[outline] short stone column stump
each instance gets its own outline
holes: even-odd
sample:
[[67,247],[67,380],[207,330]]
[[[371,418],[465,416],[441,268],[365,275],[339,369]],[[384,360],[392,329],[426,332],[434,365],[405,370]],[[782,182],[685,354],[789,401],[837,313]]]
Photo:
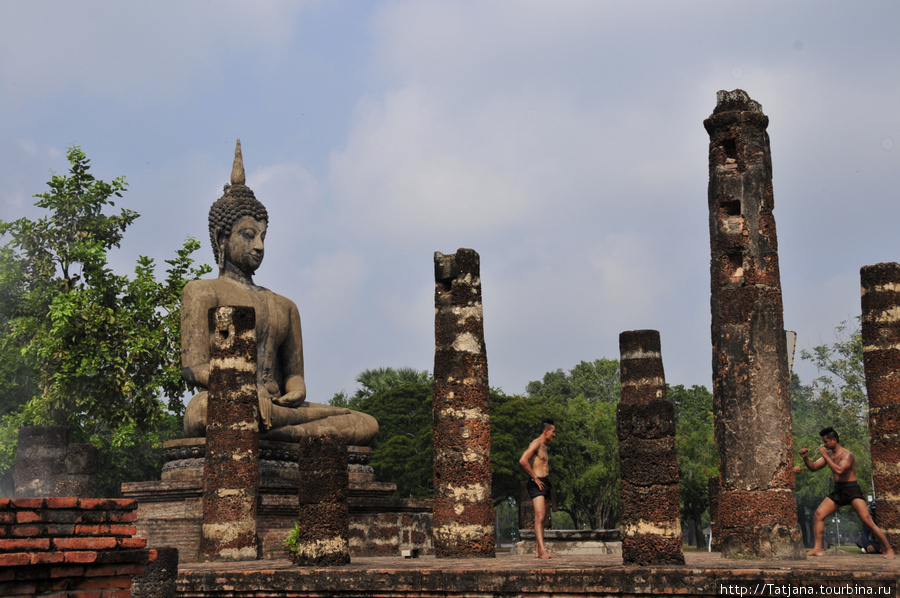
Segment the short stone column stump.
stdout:
[[345,444],[331,436],[306,438],[299,443],[299,467],[301,476],[299,491],[299,519],[289,536],[289,550],[291,559],[300,566],[336,566],[350,563],[349,542],[349,495],[348,458]]

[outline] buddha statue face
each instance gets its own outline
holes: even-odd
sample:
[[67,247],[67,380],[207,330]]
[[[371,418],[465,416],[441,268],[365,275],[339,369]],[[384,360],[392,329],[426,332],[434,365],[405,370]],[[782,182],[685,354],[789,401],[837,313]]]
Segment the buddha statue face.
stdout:
[[267,221],[259,220],[251,216],[242,216],[232,225],[230,234],[223,239],[224,259],[225,263],[229,263],[242,272],[251,276],[260,266],[264,256],[264,242],[267,230]]

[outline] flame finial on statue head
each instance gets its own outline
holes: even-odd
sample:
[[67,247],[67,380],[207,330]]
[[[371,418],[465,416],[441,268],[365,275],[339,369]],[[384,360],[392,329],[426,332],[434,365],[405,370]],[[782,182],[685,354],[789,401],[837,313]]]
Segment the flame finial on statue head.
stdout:
[[233,169],[231,175],[231,185],[246,185],[246,180],[242,156],[240,139],[237,139],[234,158]]

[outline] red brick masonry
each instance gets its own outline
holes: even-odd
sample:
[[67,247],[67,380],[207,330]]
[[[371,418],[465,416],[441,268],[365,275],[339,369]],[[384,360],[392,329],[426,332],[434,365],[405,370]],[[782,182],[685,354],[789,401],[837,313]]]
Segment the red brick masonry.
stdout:
[[31,596],[94,598],[131,598],[132,577],[143,573],[145,562],[153,559],[153,551],[146,549],[146,539],[134,537],[137,502],[133,500],[95,499],[61,497],[53,498],[0,499],[0,596],[11,598]]

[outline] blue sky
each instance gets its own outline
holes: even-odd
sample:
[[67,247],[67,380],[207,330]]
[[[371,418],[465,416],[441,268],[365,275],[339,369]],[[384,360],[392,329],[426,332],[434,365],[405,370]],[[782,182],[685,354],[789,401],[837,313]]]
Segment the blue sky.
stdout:
[[[797,331],[799,349],[833,341],[834,326],[859,314],[859,267],[898,259],[900,103],[900,6],[894,2],[728,1],[265,2],[6,2],[0,27],[0,220],[36,215],[31,195],[43,191],[51,171],[66,172],[65,147],[80,144],[101,179],[125,175],[130,186],[121,204],[142,213],[112,261],[118,270],[130,270],[140,253],[162,262],[190,235],[205,242],[199,257],[210,262],[205,215],[229,177],[235,138],[241,138],[248,184],[270,211],[267,255],[255,281],[296,301],[302,314],[309,400],[325,403],[337,390],[355,390],[354,376],[365,368],[410,366],[430,370],[433,362],[433,254],[470,246],[481,254],[486,336],[491,384],[515,394],[545,372],[601,357],[618,358],[618,333],[648,327],[660,330],[668,383],[711,385],[706,136],[701,122],[713,111],[717,90],[744,88],[769,116],[786,327]],[[807,363],[796,366],[805,382],[817,374]]]

